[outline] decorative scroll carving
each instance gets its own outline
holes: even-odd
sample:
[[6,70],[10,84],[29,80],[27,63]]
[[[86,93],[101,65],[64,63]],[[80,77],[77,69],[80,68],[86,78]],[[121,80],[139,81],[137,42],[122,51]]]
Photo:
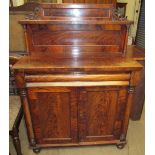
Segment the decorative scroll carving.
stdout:
[[126,21],[127,19],[128,18],[123,16],[119,13],[118,9],[113,8],[112,13],[112,18],[113,20]]
[[25,18],[26,19],[33,20],[40,19],[41,18],[41,14],[42,10],[41,12],[42,8],[38,6],[38,7],[35,8],[33,13],[28,14]]

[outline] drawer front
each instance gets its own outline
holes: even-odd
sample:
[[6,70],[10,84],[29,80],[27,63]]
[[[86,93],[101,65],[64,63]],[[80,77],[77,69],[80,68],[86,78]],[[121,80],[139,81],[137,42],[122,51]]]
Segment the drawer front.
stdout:
[[27,82],[61,82],[78,81],[128,81],[130,78],[130,74],[128,73],[120,73],[118,74],[67,74],[69,75],[63,74],[57,74],[53,75],[49,74],[39,75],[26,75],[25,78]]

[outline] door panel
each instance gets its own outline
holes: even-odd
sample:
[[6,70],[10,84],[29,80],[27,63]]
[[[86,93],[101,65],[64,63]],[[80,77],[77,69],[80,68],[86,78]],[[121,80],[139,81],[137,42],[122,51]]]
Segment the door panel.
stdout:
[[34,130],[35,136],[37,143],[45,144],[52,143],[63,143],[76,142],[77,140],[77,110],[76,93],[74,89],[70,88],[65,88],[61,87],[61,88],[56,87],[48,88],[29,88],[28,91],[29,100],[30,108]]
[[127,92],[125,87],[90,87],[88,88],[83,88],[80,93],[79,112],[78,116],[79,120],[78,122],[79,126],[79,133],[80,141],[92,141],[111,140],[118,139],[120,135],[123,121],[123,116],[125,111]]

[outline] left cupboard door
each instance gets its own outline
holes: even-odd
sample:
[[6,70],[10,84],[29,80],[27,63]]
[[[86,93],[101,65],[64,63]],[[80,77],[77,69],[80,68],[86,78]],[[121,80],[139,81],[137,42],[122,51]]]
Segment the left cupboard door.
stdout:
[[32,119],[32,123],[35,137],[37,144],[58,144],[69,143],[69,144],[78,142],[77,141],[77,101],[76,90],[75,88],[61,87],[41,87],[35,88],[31,87],[33,88],[28,88],[28,96],[30,111]]

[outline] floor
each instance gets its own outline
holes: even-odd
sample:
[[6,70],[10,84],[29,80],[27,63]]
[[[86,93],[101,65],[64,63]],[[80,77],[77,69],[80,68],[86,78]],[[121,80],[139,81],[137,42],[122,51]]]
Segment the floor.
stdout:
[[[117,146],[101,146],[73,147],[61,148],[45,149],[41,150],[40,154],[38,155],[81,155],[85,154],[92,155],[144,155],[145,149],[144,151],[145,146],[144,142],[145,126],[145,122],[144,116],[145,118],[144,110],[140,121],[130,121],[129,126],[128,134],[127,137],[127,141],[128,141],[124,149],[120,150],[115,147]],[[27,138],[25,124],[23,119],[20,126],[20,131],[19,135],[20,135],[22,149],[23,155],[36,155],[29,147]],[[9,141],[10,147],[10,151],[11,155],[16,155],[12,141],[11,136]]]

